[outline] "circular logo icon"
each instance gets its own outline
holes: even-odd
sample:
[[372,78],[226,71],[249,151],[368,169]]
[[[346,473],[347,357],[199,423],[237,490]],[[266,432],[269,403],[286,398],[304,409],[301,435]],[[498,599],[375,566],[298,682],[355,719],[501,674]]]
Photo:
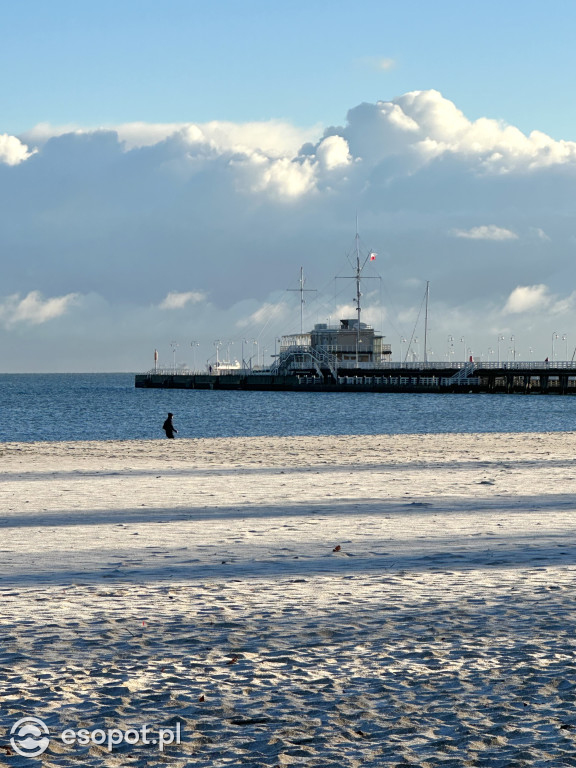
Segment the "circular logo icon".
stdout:
[[10,733],[11,738],[10,742],[15,752],[22,756],[29,757],[35,757],[45,752],[49,745],[48,728],[42,720],[34,717],[24,717],[16,722],[12,727]]

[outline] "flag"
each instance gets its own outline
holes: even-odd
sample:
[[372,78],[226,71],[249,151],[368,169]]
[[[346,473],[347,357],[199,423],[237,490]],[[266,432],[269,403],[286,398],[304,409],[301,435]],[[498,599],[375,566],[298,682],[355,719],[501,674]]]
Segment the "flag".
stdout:
[[371,252],[370,255],[370,261],[374,261],[376,258],[377,253]]

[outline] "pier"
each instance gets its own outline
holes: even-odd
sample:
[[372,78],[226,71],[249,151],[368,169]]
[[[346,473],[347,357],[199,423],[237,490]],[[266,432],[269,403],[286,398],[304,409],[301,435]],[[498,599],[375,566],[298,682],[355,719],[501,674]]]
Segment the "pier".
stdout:
[[396,363],[387,361],[376,366],[364,363],[339,364],[336,368],[316,363],[312,366],[288,370],[273,367],[259,370],[237,369],[208,373],[188,370],[158,369],[135,375],[135,387],[141,388],[267,391],[329,391],[412,392],[502,394],[576,395],[576,363],[561,361],[547,362],[471,362],[428,362]]

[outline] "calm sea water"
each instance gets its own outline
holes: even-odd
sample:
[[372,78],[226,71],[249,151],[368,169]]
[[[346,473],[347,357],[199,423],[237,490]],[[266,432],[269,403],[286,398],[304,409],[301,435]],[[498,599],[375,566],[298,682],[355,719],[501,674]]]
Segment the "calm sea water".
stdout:
[[161,426],[168,411],[173,411],[180,437],[406,433],[576,431],[576,397],[566,396],[395,394],[364,393],[252,392],[135,389],[133,374],[7,374],[0,376],[0,441],[37,441],[151,439],[164,438]]

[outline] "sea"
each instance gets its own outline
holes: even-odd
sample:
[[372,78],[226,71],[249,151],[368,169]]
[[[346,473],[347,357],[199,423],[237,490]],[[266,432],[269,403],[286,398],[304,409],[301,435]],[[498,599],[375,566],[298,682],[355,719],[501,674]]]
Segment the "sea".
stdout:
[[258,436],[390,434],[576,431],[576,397],[569,396],[402,393],[243,392],[235,391],[135,389],[133,373],[115,374],[0,374],[0,442],[70,441],[87,440],[164,439],[162,424],[168,412],[173,412],[179,438]]

